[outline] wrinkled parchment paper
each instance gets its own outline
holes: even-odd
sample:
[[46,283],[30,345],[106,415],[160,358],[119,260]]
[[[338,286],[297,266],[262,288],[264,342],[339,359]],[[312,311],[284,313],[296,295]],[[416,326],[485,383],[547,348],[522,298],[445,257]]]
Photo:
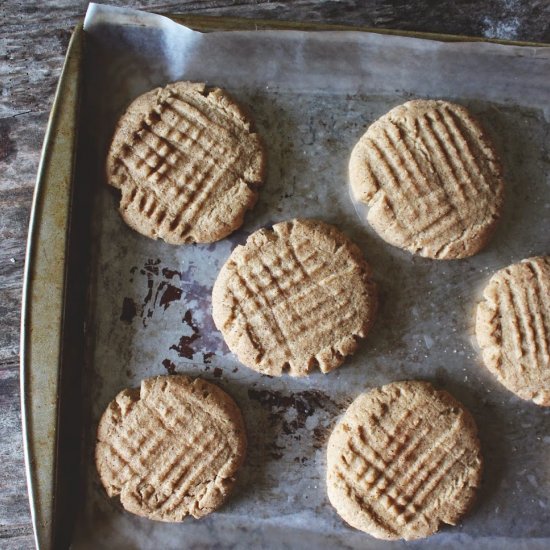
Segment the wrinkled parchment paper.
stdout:
[[[522,401],[503,389],[482,365],[473,338],[473,315],[482,286],[496,269],[529,256],[550,253],[549,100],[550,49],[477,43],[449,43],[357,32],[258,31],[199,34],[160,16],[91,4],[85,22],[87,48],[81,130],[86,158],[92,160],[93,267],[87,328],[89,341],[85,406],[88,424],[84,462],[86,492],[75,535],[74,548],[424,548],[547,548],[550,543],[550,412]],[[103,169],[106,147],[117,118],[134,97],[158,85],[183,78],[225,87],[252,112],[269,152],[269,174],[257,205],[247,216],[243,228],[216,244],[176,247],[144,238],[126,227],[117,212],[118,196],[106,186]],[[211,289],[219,269],[233,248],[258,228],[298,216],[319,218],[337,225],[359,245],[372,266],[381,291],[381,307],[375,326],[357,354],[335,372],[301,379],[266,377],[243,367],[228,350],[211,319]],[[367,388],[402,379],[425,379],[450,391],[471,410],[478,424],[487,467],[476,507],[456,528],[446,528],[427,541],[383,543],[346,526],[329,504],[325,487],[325,445],[332,426],[351,401]],[[357,214],[347,191],[347,163],[352,147],[371,122],[393,106],[413,97],[447,98],[470,106],[495,140],[506,170],[507,204],[503,221],[487,249],[471,259],[447,262],[418,258],[384,244]],[[217,383],[234,397],[242,409],[249,431],[249,453],[234,496],[220,511],[200,521],[189,519],[179,525],[152,522],[124,512],[115,498],[109,501],[100,484],[93,463],[94,432],[101,412],[121,388],[138,385],[142,378],[172,372],[200,375]]]

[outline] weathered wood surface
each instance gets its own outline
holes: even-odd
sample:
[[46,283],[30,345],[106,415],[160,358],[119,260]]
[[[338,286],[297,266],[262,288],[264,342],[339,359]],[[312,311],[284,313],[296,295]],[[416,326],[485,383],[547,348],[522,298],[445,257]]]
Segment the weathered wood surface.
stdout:
[[[41,146],[56,85],[72,29],[83,16],[87,5],[86,0],[58,0],[39,2],[0,1],[0,464],[0,548],[19,550],[33,547],[32,530],[27,500],[20,429],[19,394],[19,329],[22,277],[29,215]],[[401,0],[341,0],[272,2],[261,0],[163,2],[137,2],[114,0],[112,4],[146,9],[162,13],[179,13],[365,25],[374,27],[545,42],[550,42],[550,3],[546,0]]]

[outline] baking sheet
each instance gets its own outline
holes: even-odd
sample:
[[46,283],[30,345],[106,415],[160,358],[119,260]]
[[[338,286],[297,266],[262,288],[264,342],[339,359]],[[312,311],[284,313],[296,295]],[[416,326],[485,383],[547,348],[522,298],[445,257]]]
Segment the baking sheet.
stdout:
[[[328,548],[431,547],[544,548],[550,544],[550,412],[519,400],[500,386],[481,365],[472,337],[474,309],[481,287],[496,269],[531,255],[550,253],[549,96],[550,49],[477,43],[448,43],[356,32],[261,31],[199,34],[159,16],[91,4],[85,22],[87,42],[81,154],[91,161],[93,256],[89,308],[85,406],[88,422],[84,456],[85,492],[73,548],[180,548],[184,547],[251,548]],[[106,186],[103,171],[105,150],[117,117],[134,97],[154,87],[182,78],[225,87],[252,112],[269,152],[268,176],[257,206],[247,215],[243,228],[216,244],[176,247],[144,238],[126,227],[117,212],[118,196]],[[375,326],[358,352],[335,372],[300,379],[267,377],[243,367],[228,350],[212,322],[210,292],[218,271],[236,244],[258,228],[297,216],[319,218],[337,225],[359,245],[372,266],[381,290],[381,307]],[[325,486],[325,444],[333,424],[351,401],[365,389],[401,379],[425,379],[450,391],[472,411],[479,427],[486,468],[477,506],[459,525],[417,543],[383,543],[346,526],[327,501]],[[447,98],[470,106],[496,141],[506,169],[507,205],[503,221],[487,249],[473,258],[450,263],[413,257],[382,242],[358,216],[347,191],[347,163],[352,147],[369,123],[395,105],[413,97]],[[220,511],[199,521],[190,519],[178,525],[151,522],[126,513],[103,492],[92,462],[96,423],[108,402],[124,387],[137,386],[142,378],[172,372],[200,375],[216,382],[238,401],[249,430],[249,453],[234,496]]]

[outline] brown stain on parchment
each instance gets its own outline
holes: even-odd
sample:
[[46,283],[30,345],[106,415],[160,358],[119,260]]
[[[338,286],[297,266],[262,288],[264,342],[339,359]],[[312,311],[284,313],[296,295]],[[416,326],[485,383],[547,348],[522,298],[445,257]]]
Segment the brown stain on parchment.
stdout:
[[160,299],[159,306],[164,307],[165,311],[172,302],[181,300],[182,294],[182,289],[174,286],[168,283],[162,283],[159,286],[159,291],[164,285],[165,289]]
[[141,303],[137,303],[132,297],[124,297],[120,319],[125,322],[130,323],[138,316],[142,319],[143,325],[146,326],[149,319],[153,316],[154,310],[158,307],[166,310],[172,303],[181,301],[183,294],[183,289],[171,282],[177,275],[182,282],[183,278],[182,272],[166,268],[160,268],[161,259],[148,259],[141,269],[134,265],[130,270],[131,277],[129,282],[133,282],[136,273],[147,278],[146,289],[146,293]]
[[170,269],[166,267],[162,269],[162,275],[168,280],[172,280],[175,276],[179,276],[180,281],[183,281],[183,277],[182,272],[175,270]]
[[123,299],[122,310],[120,317],[120,320],[126,323],[131,323],[137,314],[137,310],[138,306],[132,298],[126,297]]
[[200,332],[198,327],[194,324],[191,310],[187,310],[182,320],[192,331],[192,335],[183,335],[180,339],[178,344],[170,346],[170,349],[176,351],[181,358],[193,359],[195,352],[192,345],[196,340],[200,338]]
[[176,373],[176,366],[172,361],[167,358],[162,361],[162,364],[169,374],[171,375]]
[[208,352],[204,353],[203,351],[203,363],[205,364],[209,364],[213,361],[210,360],[215,356],[215,353],[213,352]]
[[176,351],[179,357],[192,360],[196,354],[202,352],[202,361],[205,366],[210,364],[215,354],[207,349],[217,349],[221,340],[221,336],[214,326],[213,321],[209,315],[204,315],[200,323],[193,317],[193,310],[209,311],[211,306],[211,288],[196,282],[192,264],[183,269],[177,269],[162,265],[162,260],[158,259],[147,259],[142,267],[134,266],[130,269],[130,284],[137,278],[146,278],[146,282],[143,299],[127,296],[122,299],[120,321],[130,324],[139,318],[145,328],[153,316],[160,314],[174,304],[184,308],[187,301],[194,300],[193,309],[187,308],[182,319],[182,323],[191,329],[191,335],[187,329],[186,334],[182,335],[177,342],[171,345],[168,349]]
[[[252,400],[258,402],[261,407],[268,412],[268,424],[281,434],[276,440],[268,444],[270,456],[274,459],[280,459],[284,454],[280,452],[285,449],[284,438],[290,438],[300,441],[304,435],[313,440],[312,447],[316,449],[323,447],[329,435],[331,427],[318,424],[313,430],[308,430],[306,426],[307,419],[315,414],[319,415],[320,420],[329,419],[337,416],[349,403],[339,403],[322,391],[316,390],[308,390],[288,394],[275,390],[249,388],[248,397]],[[292,419],[286,418],[288,411],[293,409],[295,413]],[[299,461],[305,462],[309,457],[298,457]]]

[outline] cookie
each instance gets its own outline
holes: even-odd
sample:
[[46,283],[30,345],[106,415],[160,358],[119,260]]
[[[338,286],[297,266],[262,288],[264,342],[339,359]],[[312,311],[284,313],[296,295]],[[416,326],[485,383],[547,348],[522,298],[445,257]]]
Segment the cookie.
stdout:
[[531,400],[540,406],[550,406],[550,256],[527,259],[496,272],[490,280],[483,293],[483,300],[478,305],[476,319],[476,336],[486,366],[506,388],[525,400]]
[[236,473],[244,459],[246,447],[245,429],[240,411],[234,401],[218,387],[201,379],[191,379],[185,376],[175,375],[157,377],[143,380],[140,389],[128,389],[121,391],[108,406],[99,423],[95,455],[96,466],[102,483],[110,497],[119,496],[123,507],[129,512],[155,520],[174,522],[181,521],[188,515],[199,518],[216,510],[226,499],[234,484]]
[[350,183],[355,200],[370,206],[366,219],[379,235],[388,243],[424,257],[439,259],[457,259],[474,255],[484,247],[493,233],[502,210],[504,186],[499,162],[492,145],[477,122],[464,107],[443,101],[414,100],[394,108],[371,125],[353,149],[349,165]]
[[253,206],[257,199],[257,189],[264,177],[265,159],[260,137],[252,129],[252,122],[226,92],[218,88],[207,88],[203,83],[177,82],[162,88],[157,88],[137,98],[130,106],[118,122],[107,157],[107,181],[121,191],[120,212],[126,223],[141,234],[155,239],[159,237],[172,244],[213,242],[225,237],[241,225],[245,212]]
[[428,382],[404,381],[389,384],[360,395],[351,405],[333,431],[328,442],[327,465],[328,498],[338,513],[348,524],[377,538],[389,540],[402,538],[408,540],[429,536],[437,531],[441,523],[454,525],[473,503],[477,486],[480,482],[482,463],[476,426],[469,412],[447,392],[435,390]]
[[294,376],[304,376],[317,367],[325,374],[342,364],[346,356],[354,352],[357,347],[359,338],[365,337],[373,321],[377,303],[376,287],[371,278],[370,269],[357,246],[333,226],[314,220],[294,220],[275,224],[272,229],[262,229],[249,236],[245,245],[236,247],[219,273],[213,289],[213,318],[231,351],[247,366],[265,374],[279,376],[285,371]]

